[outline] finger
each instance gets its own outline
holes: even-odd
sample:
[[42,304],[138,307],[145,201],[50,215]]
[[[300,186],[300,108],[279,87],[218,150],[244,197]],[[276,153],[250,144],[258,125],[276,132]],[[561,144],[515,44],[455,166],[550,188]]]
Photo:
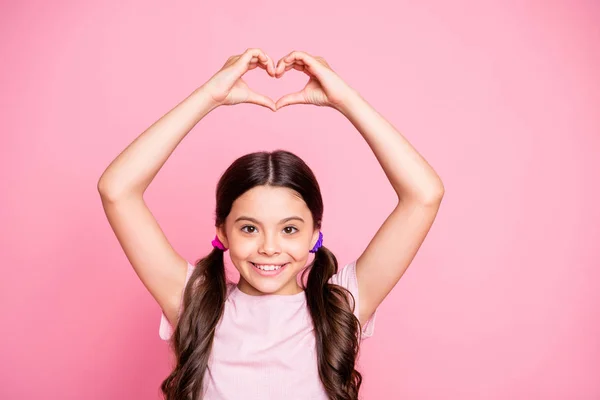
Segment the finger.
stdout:
[[306,72],[306,66],[302,64],[301,64],[296,63],[292,64],[288,67],[286,67],[286,71],[288,71],[290,69],[295,69],[299,71]]
[[318,78],[320,76],[320,72],[323,65],[318,62],[315,58],[304,52],[300,51],[293,51],[286,56],[279,60],[277,72],[281,74],[288,70],[288,66],[294,64],[300,65],[304,65],[304,69],[309,71]]
[[286,72],[288,70],[287,67],[289,64],[288,64],[283,61],[285,57],[283,58],[281,58],[277,63],[275,69],[275,76],[277,77],[281,77],[285,71]]
[[257,61],[252,61],[248,64],[248,68],[246,69],[250,70],[254,69],[258,67],[260,67],[264,68],[264,66],[257,60],[259,59],[252,59]]
[[272,60],[271,61],[270,57],[266,63],[262,63],[257,59],[259,58],[253,58],[249,65],[248,70],[251,70],[257,68],[255,67],[259,67],[265,70],[271,76],[275,76],[275,67]]
[[253,57],[248,64],[248,69],[252,69],[257,67],[258,66],[263,66],[264,68],[264,63],[257,57]]
[[306,69],[304,64],[300,61],[295,61],[290,64],[287,64],[283,62],[279,65],[278,66],[275,71],[275,77],[280,78],[286,72],[292,69],[296,69],[300,71],[304,72],[310,75]]
[[284,60],[292,54],[294,52],[290,52],[285,56],[278,60],[277,65],[276,63],[275,71],[276,77],[281,77],[282,74],[286,71],[286,67],[287,63]]
[[301,92],[298,92],[294,93],[285,95],[276,101],[276,108],[279,109],[286,106],[294,104],[306,104],[306,100]]
[[311,66],[318,64],[318,59],[322,59],[322,57],[316,57],[309,54],[303,51],[292,51],[286,56],[282,59],[286,62],[291,62],[292,60],[296,60],[301,61]]
[[240,59],[242,59],[244,63],[248,63],[253,61],[256,62],[260,62],[265,63],[269,60],[268,56],[260,49],[257,48],[253,49],[249,49],[240,56]]
[[[275,77],[280,79],[283,75],[283,74],[292,68],[303,72],[309,76],[317,78],[318,81],[323,75],[323,65],[318,62],[311,63],[307,63],[306,60],[294,58],[285,58],[281,59],[276,68]],[[311,69],[311,64],[313,66]]]
[[265,64],[265,68],[264,68],[268,73],[271,76],[275,76],[275,67],[274,62],[271,58],[267,56],[268,60],[269,61]]
[[236,62],[236,67],[241,76],[242,75],[249,70],[250,62],[255,61],[259,64],[264,65],[268,65],[270,59],[266,55],[261,49],[257,48],[252,48],[245,51]]
[[271,109],[272,111],[276,111],[276,105],[274,101],[270,98],[266,96],[257,93],[253,91],[250,91],[249,94],[248,98],[245,102],[255,104]]

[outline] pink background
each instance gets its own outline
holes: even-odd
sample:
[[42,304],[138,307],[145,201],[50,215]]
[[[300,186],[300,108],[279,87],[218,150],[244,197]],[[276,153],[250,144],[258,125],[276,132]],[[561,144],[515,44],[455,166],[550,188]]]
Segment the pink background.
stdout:
[[[439,173],[447,191],[434,226],[410,268],[380,308],[374,337],[364,342],[360,362],[364,399],[600,399],[600,190],[600,6],[594,1],[532,2],[415,2],[378,0],[359,3],[308,0],[303,2],[172,2],[124,1],[3,2],[0,9],[1,92],[0,193],[1,264],[0,399],[157,399],[160,384],[170,371],[170,350],[158,337],[160,309],[135,275],[104,216],[95,184],[106,167],[135,137],[215,73],[229,56],[259,46],[276,60],[294,49],[325,57],[333,69],[397,127]],[[251,151],[287,148],[304,158],[317,174],[325,198],[325,243],[344,265],[359,256],[395,204],[395,194],[367,144],[344,116],[333,110],[307,106],[288,107],[275,113],[252,104],[216,109],[184,139],[146,193],[147,202],[176,250],[192,262],[208,253],[213,236],[214,188],[220,173],[237,157]],[[304,85],[306,76],[293,70],[277,82],[258,69],[246,74],[247,83],[275,99]]]

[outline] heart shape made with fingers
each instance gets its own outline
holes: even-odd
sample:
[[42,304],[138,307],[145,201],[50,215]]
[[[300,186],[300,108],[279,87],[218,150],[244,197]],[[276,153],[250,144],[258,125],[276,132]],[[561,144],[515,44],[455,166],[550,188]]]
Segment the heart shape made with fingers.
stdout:
[[[275,107],[275,111],[283,107],[286,97],[296,93],[297,98],[296,104],[305,102],[304,96],[299,96],[303,91],[305,86],[310,78],[303,74],[283,74],[279,76],[272,76],[267,73],[267,77],[264,77],[263,74],[258,73],[251,76],[246,75],[244,78],[249,90],[257,95],[264,96],[268,101],[272,101]],[[258,104],[263,106],[266,104]]]
[[285,94],[275,101],[270,97],[253,90],[246,83],[242,81],[243,88],[246,92],[247,98],[243,101],[260,105],[271,109],[275,111],[283,107],[294,104],[311,104],[319,106],[326,106],[331,105],[323,88],[317,77],[318,69],[325,69],[329,68],[328,64],[319,57],[314,58],[304,53],[298,52],[294,52],[279,60],[276,66],[270,58],[266,61],[261,62],[257,59],[249,65],[248,70],[259,67],[267,72],[267,75],[276,79],[281,79],[289,70],[294,69],[305,73],[310,78],[302,90]]

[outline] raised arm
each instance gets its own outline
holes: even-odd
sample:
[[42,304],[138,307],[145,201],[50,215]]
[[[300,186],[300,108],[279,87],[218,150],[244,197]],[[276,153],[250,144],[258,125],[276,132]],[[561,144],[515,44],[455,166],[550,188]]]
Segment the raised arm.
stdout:
[[245,102],[257,104],[275,110],[275,105],[272,100],[250,90],[240,77],[245,73],[258,66],[272,73],[274,68],[272,61],[259,49],[249,49],[242,55],[230,57],[220,71],[142,133],[115,158],[101,176],[97,186],[108,221],[127,257],[141,281],[158,303],[171,323],[175,325],[186,275],[187,261],[174,250],[144,201],[143,194],[161,168],[178,145],[193,127],[210,112],[221,105],[230,105]]
[[349,96],[340,110],[358,130],[370,146],[398,196],[398,204],[386,219],[356,262],[356,271],[359,289],[361,323],[365,323],[407,270],[426,237],[435,219],[444,194],[444,188],[441,180],[428,163],[392,125],[362,98],[357,93]]
[[295,69],[305,72],[311,78],[302,91],[284,96],[276,102],[278,108],[294,104],[309,104],[331,107],[341,112],[356,128],[371,148],[398,196],[398,204],[385,221],[356,262],[356,271],[359,289],[360,322],[364,325],[406,271],[424,240],[437,214],[444,192],[444,188],[440,178],[426,161],[394,127],[336,74],[323,58],[295,50],[279,61],[276,67],[276,77],[281,77],[286,70]]

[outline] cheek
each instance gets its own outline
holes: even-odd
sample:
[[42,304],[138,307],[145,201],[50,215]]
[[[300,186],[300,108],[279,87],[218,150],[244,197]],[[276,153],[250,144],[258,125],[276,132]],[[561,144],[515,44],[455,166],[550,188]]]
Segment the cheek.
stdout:
[[289,254],[296,260],[301,260],[307,256],[307,246],[305,240],[296,240],[289,243],[284,250]]
[[230,249],[231,257],[235,259],[242,260],[253,257],[256,253],[256,245],[253,241],[249,240],[238,240]]

